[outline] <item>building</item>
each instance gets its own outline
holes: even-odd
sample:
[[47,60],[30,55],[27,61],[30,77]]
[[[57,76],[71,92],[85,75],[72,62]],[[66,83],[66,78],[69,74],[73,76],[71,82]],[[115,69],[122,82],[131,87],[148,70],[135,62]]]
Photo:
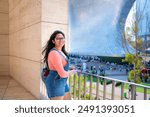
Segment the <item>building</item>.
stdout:
[[[77,33],[74,26],[79,26],[75,24],[74,19],[68,20],[68,11],[72,12],[70,8],[76,5],[80,7],[80,14],[81,22],[79,27],[83,29],[86,27],[87,29],[86,32],[90,34],[91,28],[87,28],[91,26],[90,23],[93,19],[87,19],[87,25],[82,25],[83,21],[82,18],[86,18],[81,14],[81,10],[86,10],[90,4],[91,0],[86,3],[80,1],[81,4],[76,0],[60,0],[0,0],[0,75],[3,76],[9,76],[9,75],[15,79],[29,91],[38,99],[40,99],[40,73],[42,56],[41,53],[43,47],[48,39],[50,35],[55,29],[59,29],[64,31],[66,35],[67,39],[66,44],[68,50],[70,49],[70,51],[75,50],[78,45],[72,46],[71,42],[78,38],[79,33]],[[110,0],[106,0],[111,3],[113,7],[107,2],[107,8],[103,3],[104,7],[100,7],[101,12],[99,12],[104,14],[100,19],[106,21],[105,24],[100,23],[94,32],[101,30],[101,27],[105,27],[101,34],[105,35],[98,35],[99,39],[104,39],[98,44],[106,45],[102,48],[97,45],[95,46],[98,48],[106,54],[116,55],[119,51],[120,56],[124,54],[123,50],[120,45],[121,45],[120,37],[115,37],[115,39],[111,39],[123,28],[119,23],[122,18],[126,18],[128,13],[132,6],[135,0],[116,0],[113,2]],[[81,34],[82,39],[75,41],[81,41],[75,44],[82,44],[86,43],[89,47],[91,43],[92,44],[90,40],[84,40],[88,38],[88,37]],[[95,9],[94,16],[91,17],[94,18],[100,10]],[[105,12],[103,11],[110,8],[112,12]],[[94,0],[94,4],[99,3],[100,0]],[[112,30],[112,34],[107,33],[106,34],[107,30]],[[81,9],[81,5],[87,5],[84,9]],[[112,23],[109,28],[109,22],[114,19]],[[78,2],[69,7],[69,4],[76,2]],[[109,13],[108,16],[104,13]],[[71,27],[69,29],[69,22]],[[106,20],[103,19],[107,16]],[[82,54],[85,51],[81,51]],[[69,43],[71,47],[69,48]],[[89,48],[84,48],[84,50]],[[77,16],[78,14],[73,15]],[[74,18],[73,16],[70,18]],[[124,10],[122,9],[127,8]]]

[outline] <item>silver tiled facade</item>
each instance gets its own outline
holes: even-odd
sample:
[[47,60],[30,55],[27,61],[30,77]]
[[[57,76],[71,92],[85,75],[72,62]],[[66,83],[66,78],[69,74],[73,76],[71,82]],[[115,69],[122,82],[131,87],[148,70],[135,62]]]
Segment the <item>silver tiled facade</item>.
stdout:
[[[125,26],[121,24],[125,21],[135,1],[136,0],[70,0],[69,3],[69,27],[70,47],[70,53],[83,54],[89,55],[108,56],[123,56],[126,52],[122,46],[122,34],[124,27]],[[134,52],[133,48],[132,48],[128,43],[127,46],[130,51],[130,52]]]

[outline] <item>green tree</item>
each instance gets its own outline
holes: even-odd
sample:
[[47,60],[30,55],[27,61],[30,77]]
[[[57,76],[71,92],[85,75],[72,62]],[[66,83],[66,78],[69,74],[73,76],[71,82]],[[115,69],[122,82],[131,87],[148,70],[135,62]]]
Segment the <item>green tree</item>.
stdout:
[[[140,83],[139,76],[141,68],[142,67],[144,66],[142,61],[143,61],[141,57],[140,53],[142,49],[141,49],[143,45],[144,41],[143,40],[139,35],[139,33],[141,30],[139,26],[140,21],[142,21],[142,19],[144,16],[144,10],[146,5],[146,1],[143,8],[141,11],[138,7],[136,3],[134,6],[133,12],[132,17],[132,18],[129,23],[130,25],[129,27],[125,27],[127,28],[122,32],[122,36],[123,42],[122,40],[123,46],[128,52],[125,56],[125,59],[122,61],[129,62],[129,64],[133,64],[134,66],[133,71],[129,72],[129,78],[132,82],[139,83]],[[130,43],[134,49],[136,51],[133,53],[131,53],[128,49],[127,45],[129,45],[126,43]],[[125,21],[124,24],[125,26]]]
[[[122,40],[123,38],[122,44],[125,50],[129,51],[128,52],[125,56],[125,59],[123,61],[129,62],[129,64],[133,64],[134,66],[133,71],[132,69],[129,73],[128,79],[135,83],[139,83],[141,82],[140,77],[141,67],[145,66],[144,65],[142,61],[141,54],[140,56],[139,49],[140,51],[143,44],[143,41],[141,37],[139,35],[141,30],[139,26],[140,22],[144,16],[144,10],[146,6],[147,0],[145,0],[144,7],[141,9],[137,4],[133,5],[135,6],[133,13],[134,11],[132,18],[132,20],[130,22],[130,27],[125,28],[128,30],[124,30],[122,33]],[[128,49],[128,41],[131,44],[135,51],[134,53],[130,53],[130,51]],[[136,95],[136,90],[135,85],[132,89],[132,99],[135,99],[136,98],[135,93]],[[124,24],[125,26],[125,22],[123,22]],[[147,26],[146,28],[148,28]]]
[[129,80],[136,83],[141,83],[141,77],[140,79],[141,69],[142,65],[143,67],[142,58],[139,56],[136,57],[134,54],[127,53],[125,56],[125,59],[121,60],[124,62],[128,62],[130,64],[134,65],[134,69],[130,71],[129,70],[128,80]]

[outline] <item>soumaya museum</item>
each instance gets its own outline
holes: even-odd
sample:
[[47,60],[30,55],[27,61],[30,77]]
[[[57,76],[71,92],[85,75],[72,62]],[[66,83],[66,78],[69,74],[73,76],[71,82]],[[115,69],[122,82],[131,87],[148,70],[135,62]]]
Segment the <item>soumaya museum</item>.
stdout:
[[44,84],[41,79],[41,69],[43,65],[43,58],[42,51],[51,34],[56,30],[60,30],[65,33],[65,45],[66,49],[69,54],[69,60],[70,66],[74,66],[78,70],[77,74],[70,76],[67,81],[70,88],[70,92],[72,100],[150,100],[150,6],[150,0],[0,0],[0,100],[48,100],[47,92]]

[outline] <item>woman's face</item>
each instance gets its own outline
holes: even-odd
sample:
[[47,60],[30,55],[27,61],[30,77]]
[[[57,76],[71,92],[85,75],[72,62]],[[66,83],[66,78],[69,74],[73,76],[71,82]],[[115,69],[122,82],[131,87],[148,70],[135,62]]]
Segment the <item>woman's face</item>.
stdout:
[[57,34],[54,40],[53,39],[53,43],[55,44],[55,47],[62,48],[63,47],[65,43],[65,39],[61,33]]

